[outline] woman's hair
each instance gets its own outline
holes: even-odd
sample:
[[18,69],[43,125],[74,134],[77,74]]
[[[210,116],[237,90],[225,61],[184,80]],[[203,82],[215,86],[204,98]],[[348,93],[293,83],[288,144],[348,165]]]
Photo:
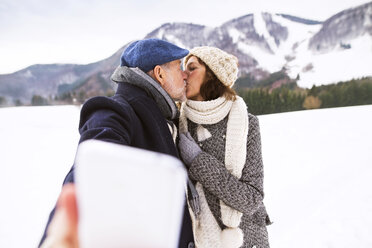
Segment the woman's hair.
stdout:
[[219,97],[223,96],[228,100],[236,100],[237,93],[231,88],[226,86],[220,81],[209,67],[199,58],[195,56],[200,64],[204,65],[206,69],[206,73],[204,78],[204,82],[202,84],[200,88],[200,93],[204,100],[207,101],[216,99]]

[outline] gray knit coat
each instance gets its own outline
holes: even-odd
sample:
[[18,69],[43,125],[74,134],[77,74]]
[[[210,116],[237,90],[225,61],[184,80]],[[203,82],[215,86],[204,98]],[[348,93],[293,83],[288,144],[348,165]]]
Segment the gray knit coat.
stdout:
[[[200,183],[203,187],[209,207],[222,230],[226,228],[221,220],[220,199],[227,205],[243,213],[240,226],[244,234],[244,244],[240,247],[249,248],[269,248],[268,234],[266,227],[270,222],[263,201],[264,196],[263,185],[264,174],[261,147],[261,139],[258,118],[252,114],[248,114],[249,122],[249,128],[247,140],[247,149],[246,162],[242,172],[242,177],[238,179],[228,172],[224,164],[225,156],[225,144],[228,116],[216,124],[206,125],[201,125],[211,133],[212,137],[198,143],[202,151],[194,160],[189,168],[189,175],[192,180]],[[195,141],[197,139],[197,124],[188,119],[188,129]]]

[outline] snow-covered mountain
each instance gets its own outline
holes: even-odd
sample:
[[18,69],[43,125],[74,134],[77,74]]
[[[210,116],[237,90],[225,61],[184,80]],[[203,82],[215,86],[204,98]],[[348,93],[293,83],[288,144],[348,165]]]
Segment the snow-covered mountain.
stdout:
[[[314,85],[328,84],[372,75],[372,2],[342,11],[322,22],[310,20],[288,15],[263,12],[253,13],[228,21],[220,26],[214,27],[184,23],[166,23],[149,33],[145,38],[155,37],[164,39],[186,48],[204,45],[216,46],[233,54],[238,57],[239,61],[240,76],[249,74],[256,79],[267,77],[269,73],[275,72],[285,68],[290,77],[299,79],[297,83],[303,87],[310,87]],[[52,97],[66,90],[72,90],[76,92],[88,92],[88,96],[105,93],[110,85],[109,75],[119,63],[119,56],[128,43],[110,57],[104,60],[86,65],[35,65],[14,73],[0,76],[0,95],[14,101],[18,99],[25,103],[30,102],[31,96],[37,94],[47,98]]]
[[180,23],[166,24],[150,33],[147,37],[155,37],[167,40],[188,48],[204,45],[209,45],[218,47],[232,53],[238,57],[240,66],[240,75],[250,73],[258,79],[266,74],[262,73],[266,71],[271,73],[286,68],[288,74],[293,78],[299,77],[298,86],[307,87],[314,85],[327,84],[372,75],[372,14],[372,2],[343,11],[322,22],[309,20],[287,15],[261,12],[249,14],[227,22],[219,27],[213,28],[204,26]]
[[[372,241],[370,233],[372,222],[372,193],[371,189],[372,161],[372,105],[363,106],[313,110],[258,116],[260,122],[265,176],[265,203],[273,225],[268,226],[271,247],[280,248],[326,248],[372,247]],[[46,107],[0,108],[0,150],[2,154],[0,158],[0,193],[2,200],[0,207],[0,247],[14,248],[25,247],[36,247],[40,239],[50,211],[54,205],[59,194],[64,177],[73,163],[79,136],[77,129],[80,109],[76,106],[50,106]]]
[[68,90],[72,90],[79,89],[89,96],[94,96],[98,94],[104,95],[109,87],[112,90],[113,83],[108,79],[118,63],[123,47],[114,54],[108,58],[97,62],[85,65],[69,64],[54,64],[44,65],[36,64],[11,74],[0,75],[0,96],[6,97],[8,102],[12,102],[19,101],[24,104],[29,104],[33,95],[39,95],[47,99],[52,98],[63,93]]
[[314,51],[323,52],[331,51],[332,49],[337,48],[345,49],[349,48],[349,42],[355,39],[365,35],[372,35],[372,2],[357,7],[345,10],[335,15],[328,19],[324,22],[320,31],[315,34],[310,40],[309,44],[309,48]]
[[258,79],[263,76],[265,71],[274,72],[281,69],[291,57],[293,45],[297,42],[308,39],[318,31],[321,26],[321,22],[306,20],[286,15],[266,13],[262,12],[249,14],[227,22],[220,26],[215,28],[199,25],[180,23],[171,23],[165,24],[147,35],[146,38],[158,38],[166,40],[187,48],[191,48],[205,45],[218,47],[231,53],[238,57],[239,61],[240,75],[250,73]]
[[[326,84],[333,82],[372,75],[372,2],[360,6],[342,11],[328,19],[321,25],[321,29],[306,42],[305,46],[297,48],[297,59],[290,65],[295,66],[302,77],[298,84],[309,87],[313,84]],[[291,70],[295,72],[296,68]]]

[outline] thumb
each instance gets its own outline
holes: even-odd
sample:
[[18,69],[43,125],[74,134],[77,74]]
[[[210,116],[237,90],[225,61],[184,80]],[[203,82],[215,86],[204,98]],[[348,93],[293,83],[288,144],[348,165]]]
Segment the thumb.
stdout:
[[62,189],[57,205],[55,214],[51,222],[47,232],[47,237],[42,246],[43,247],[55,247],[78,248],[78,214],[76,201],[76,197],[75,186],[72,184],[66,184]]
[[63,188],[57,204],[57,209],[62,208],[66,210],[68,220],[72,226],[77,226],[78,222],[78,213],[76,197],[76,192],[75,185],[71,183],[70,184],[66,184]]

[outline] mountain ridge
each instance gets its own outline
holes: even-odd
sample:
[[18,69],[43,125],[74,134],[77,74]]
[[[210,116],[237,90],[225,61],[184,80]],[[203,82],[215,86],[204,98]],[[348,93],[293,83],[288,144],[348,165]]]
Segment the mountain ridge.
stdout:
[[[368,23],[372,18],[372,2],[342,11],[322,22],[284,14],[274,14],[266,12],[248,14],[230,20],[217,27],[209,27],[204,25],[189,23],[166,23],[148,33],[144,38],[160,38],[189,49],[196,46],[206,45],[215,46],[237,56],[239,60],[239,76],[248,75],[258,80],[266,77],[273,72],[285,69],[290,77],[299,79],[300,87],[311,87],[311,84],[328,83],[334,82],[337,78],[326,79],[322,80],[318,77],[326,75],[321,69],[328,70],[327,65],[323,65],[318,61],[321,57],[315,54],[326,54],[327,58],[343,51],[353,51],[361,46],[351,42],[362,37],[368,42],[369,37],[372,37],[372,24]],[[29,103],[33,95],[40,95],[46,98],[55,98],[62,94],[67,89],[77,92],[85,90],[84,83],[94,84],[94,80],[103,79],[106,83],[96,86],[97,93],[91,92],[87,97],[97,94],[112,94],[107,86],[116,87],[109,79],[110,75],[119,63],[119,59],[122,52],[128,44],[126,44],[111,56],[105,59],[85,65],[65,64],[33,65],[14,73],[0,75],[0,96],[7,98],[10,104],[17,99],[25,103]],[[348,25],[352,27],[337,35],[337,30],[350,20],[354,22]],[[354,76],[368,76],[368,68],[357,72]],[[362,15],[364,22],[360,21],[357,15]],[[370,50],[367,59],[372,58],[372,54]],[[332,24],[338,19],[338,26]],[[345,18],[354,14],[355,18]],[[345,78],[349,75],[341,75]]]

